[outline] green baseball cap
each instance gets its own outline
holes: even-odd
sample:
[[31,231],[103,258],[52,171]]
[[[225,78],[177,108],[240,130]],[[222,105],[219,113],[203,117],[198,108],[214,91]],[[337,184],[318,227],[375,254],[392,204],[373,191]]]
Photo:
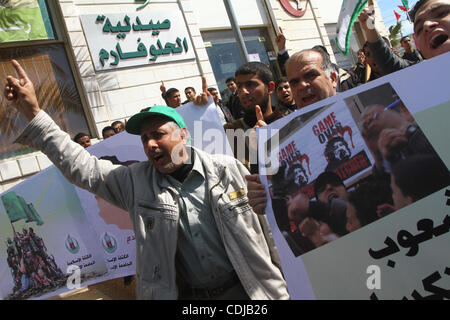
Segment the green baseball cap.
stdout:
[[180,128],[187,127],[183,119],[179,113],[173,108],[166,106],[154,106],[146,110],[136,114],[131,117],[126,123],[125,129],[128,133],[136,135],[141,135],[141,127],[144,122],[149,118],[153,116],[164,116],[177,123]]

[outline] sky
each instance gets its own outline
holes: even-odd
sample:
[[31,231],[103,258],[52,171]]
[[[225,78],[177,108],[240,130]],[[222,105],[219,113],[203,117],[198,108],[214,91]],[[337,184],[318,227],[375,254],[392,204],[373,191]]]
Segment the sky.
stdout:
[[[380,8],[383,19],[387,29],[392,25],[395,25],[397,22],[394,12],[394,10],[401,15],[400,21],[402,21],[402,31],[403,35],[408,35],[413,33],[413,24],[407,20],[405,12],[402,11],[397,7],[402,5],[402,0],[377,0],[378,5]],[[412,8],[418,0],[409,0],[409,7]]]

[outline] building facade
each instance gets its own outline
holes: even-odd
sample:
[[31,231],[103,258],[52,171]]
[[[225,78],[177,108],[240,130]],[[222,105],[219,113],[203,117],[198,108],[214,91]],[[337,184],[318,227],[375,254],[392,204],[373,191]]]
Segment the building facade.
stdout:
[[[9,62],[13,57],[24,65],[35,86],[40,104],[72,137],[79,132],[86,132],[96,141],[100,141],[102,129],[116,120],[124,121],[143,108],[164,103],[160,89],[163,80],[166,88],[174,87],[179,89],[184,100],[184,88],[191,86],[201,92],[201,74],[205,75],[209,86],[218,88],[224,98],[227,94],[225,82],[242,62],[223,0],[159,0],[145,1],[123,0],[29,0],[23,1],[9,0],[0,2],[0,10],[23,9],[22,18],[0,25],[0,85],[4,88],[6,75],[15,73]],[[287,39],[286,46],[290,54],[319,44],[325,46],[332,55],[332,59],[345,67],[351,67],[356,61],[356,52],[365,40],[359,25],[355,25],[351,43],[352,49],[347,58],[338,52],[332,42],[342,1],[319,0],[303,1],[253,0],[230,0],[246,45],[250,60],[268,63],[276,79],[281,74],[276,61],[276,32],[281,26]],[[37,151],[12,143],[26,123],[2,96],[0,103],[0,193],[51,165],[47,157]],[[383,35],[387,33],[377,8],[377,27]],[[29,24],[26,19],[35,19]]]

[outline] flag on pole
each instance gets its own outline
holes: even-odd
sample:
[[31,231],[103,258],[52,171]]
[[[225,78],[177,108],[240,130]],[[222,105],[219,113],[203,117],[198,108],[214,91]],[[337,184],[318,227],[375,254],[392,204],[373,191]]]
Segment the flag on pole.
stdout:
[[402,0],[403,7],[404,6],[407,10],[408,12],[409,9],[409,1],[407,0]]
[[335,41],[338,49],[345,55],[347,55],[349,50],[349,42],[352,28],[354,23],[365,6],[368,2],[368,0],[343,0],[341,9],[338,21]]
[[35,209],[32,203],[28,204],[26,202],[24,199],[13,192],[9,192],[2,196],[2,201],[5,208],[10,221],[13,223],[20,220],[25,219],[27,223],[30,222],[35,222],[39,225],[42,225],[44,222]]
[[408,9],[404,6],[398,6],[400,9],[401,10],[405,12],[408,12]]
[[394,13],[396,17],[397,21],[398,22],[401,17],[401,15],[394,10]]

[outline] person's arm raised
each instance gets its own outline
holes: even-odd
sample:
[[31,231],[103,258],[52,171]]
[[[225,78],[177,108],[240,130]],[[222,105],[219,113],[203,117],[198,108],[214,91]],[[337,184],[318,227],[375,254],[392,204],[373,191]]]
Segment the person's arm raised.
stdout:
[[202,93],[197,96],[194,101],[194,104],[198,106],[203,106],[207,105],[209,97],[211,96],[211,93],[207,90],[208,88],[207,82],[205,76],[202,76]]
[[11,62],[18,75],[18,79],[12,76],[7,76],[7,83],[5,87],[4,93],[7,100],[13,103],[20,113],[30,122],[39,112],[41,110],[38,104],[33,84],[28,77],[26,73],[19,63],[15,60],[12,60]]

